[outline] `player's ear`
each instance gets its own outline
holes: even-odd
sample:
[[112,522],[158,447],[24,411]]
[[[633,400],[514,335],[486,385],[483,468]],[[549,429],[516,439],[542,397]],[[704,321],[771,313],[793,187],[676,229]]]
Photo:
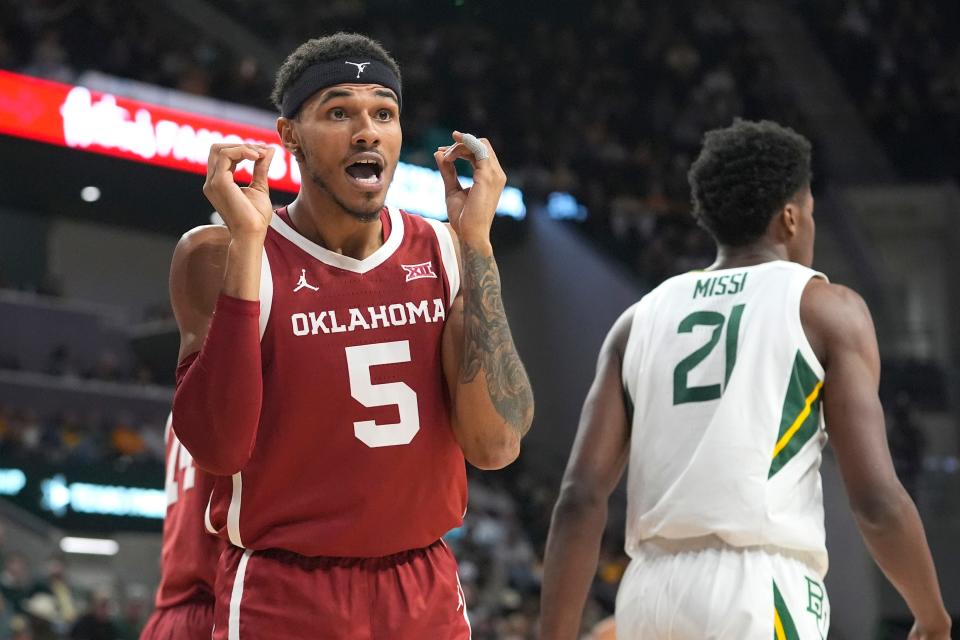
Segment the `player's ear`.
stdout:
[[280,116],[277,120],[277,130],[284,148],[296,158],[299,160],[302,158],[302,151],[298,135],[294,124],[294,120]]
[[782,228],[785,233],[787,238],[792,238],[797,234],[800,222],[800,210],[798,205],[790,200],[781,211],[778,217]]

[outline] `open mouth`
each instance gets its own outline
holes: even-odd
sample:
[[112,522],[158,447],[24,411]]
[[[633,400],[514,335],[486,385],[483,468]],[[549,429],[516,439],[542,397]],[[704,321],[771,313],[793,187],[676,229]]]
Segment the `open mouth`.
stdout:
[[382,176],[384,169],[382,161],[378,158],[372,157],[358,159],[358,160],[346,166],[345,171],[352,180],[359,185],[366,187],[378,187],[382,181]]

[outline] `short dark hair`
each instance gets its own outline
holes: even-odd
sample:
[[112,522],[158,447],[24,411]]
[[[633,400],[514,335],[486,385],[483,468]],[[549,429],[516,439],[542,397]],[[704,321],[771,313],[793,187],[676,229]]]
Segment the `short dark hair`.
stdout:
[[789,128],[767,120],[757,122],[737,119],[731,126],[706,132],[701,152],[688,172],[694,219],[720,244],[728,246],[742,246],[757,240],[765,233],[771,218],[811,182],[811,144],[806,138]]
[[361,34],[341,32],[331,35],[307,40],[291,53],[277,71],[274,87],[270,98],[275,107],[280,110],[285,92],[300,76],[306,68],[316,63],[339,59],[346,57],[361,56],[374,59],[387,65],[396,75],[399,82],[401,78],[399,66],[379,42]]

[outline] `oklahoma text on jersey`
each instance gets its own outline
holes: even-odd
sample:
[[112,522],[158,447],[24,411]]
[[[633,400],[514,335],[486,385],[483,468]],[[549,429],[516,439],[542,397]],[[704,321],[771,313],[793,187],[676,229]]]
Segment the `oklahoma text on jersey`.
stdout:
[[352,332],[358,329],[365,330],[396,326],[402,326],[419,322],[433,323],[445,321],[446,313],[443,299],[435,298],[431,300],[421,300],[416,303],[412,302],[398,303],[388,305],[370,306],[364,308],[350,307],[341,317],[349,316],[348,324],[341,324],[338,320],[337,311],[333,309],[318,312],[296,313],[290,316],[293,333],[296,336]]

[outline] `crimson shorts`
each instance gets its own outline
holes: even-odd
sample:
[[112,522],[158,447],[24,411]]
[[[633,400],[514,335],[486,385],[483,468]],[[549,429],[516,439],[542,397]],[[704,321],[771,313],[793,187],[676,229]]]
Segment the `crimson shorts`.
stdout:
[[455,559],[446,544],[441,540],[428,547],[381,558],[312,558],[280,550],[252,551],[230,546],[221,554],[217,577],[214,640],[321,640],[468,640],[471,634]]
[[211,600],[201,602],[187,602],[173,607],[159,608],[154,611],[148,620],[140,636],[140,640],[210,640],[214,621],[214,605]]

